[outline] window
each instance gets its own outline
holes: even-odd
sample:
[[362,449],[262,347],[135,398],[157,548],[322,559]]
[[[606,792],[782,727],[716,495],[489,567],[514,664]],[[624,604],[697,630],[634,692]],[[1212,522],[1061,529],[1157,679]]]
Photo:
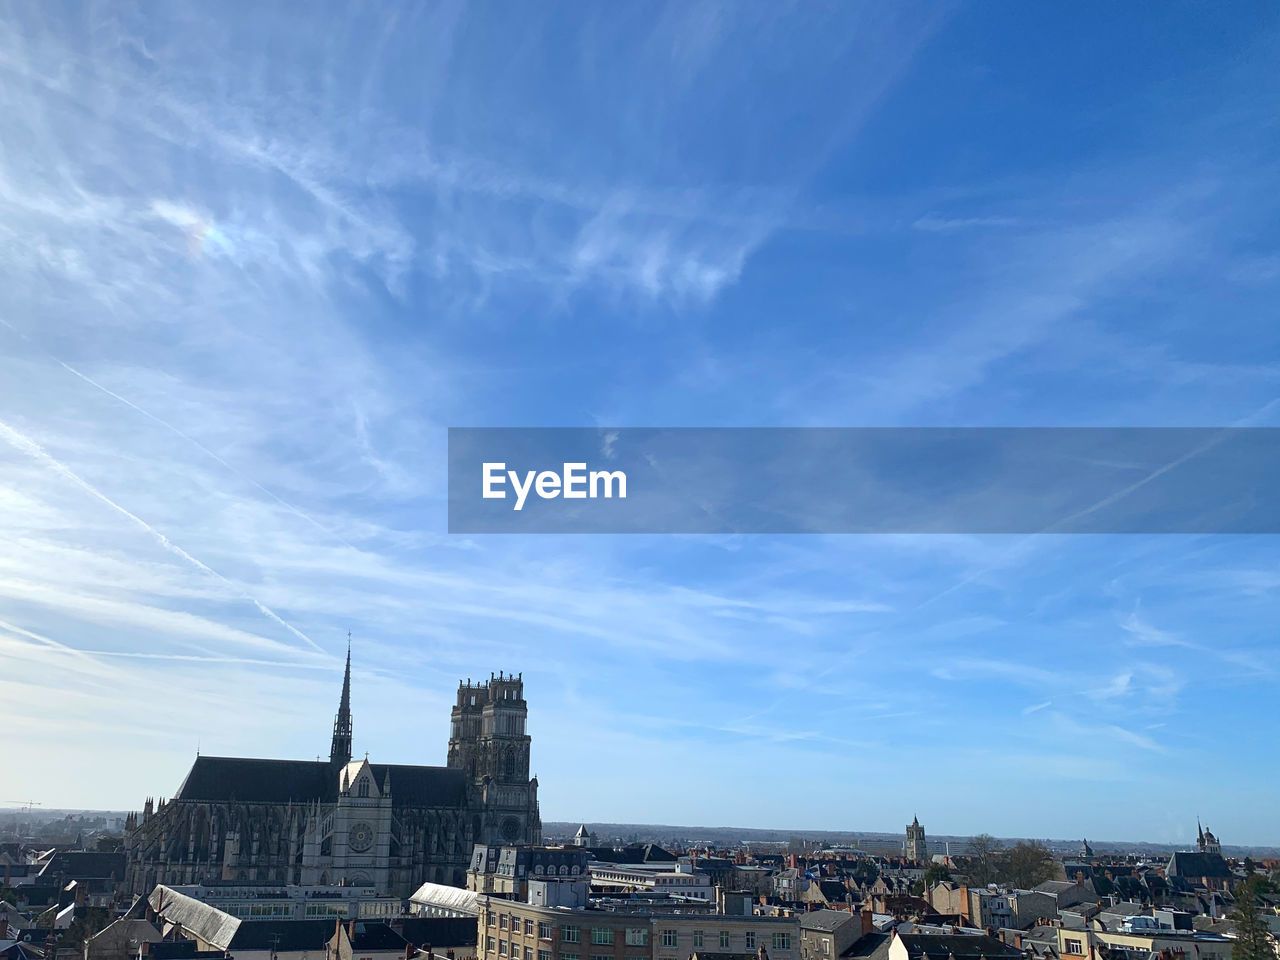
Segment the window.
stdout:
[[614,941],[614,931],[610,928],[592,928],[591,935],[591,943],[595,945],[612,945]]
[[551,960],[552,956],[551,951],[539,949],[537,953],[538,960]]
[[1064,939],[1065,953],[1076,955],[1083,955],[1083,944],[1081,940],[1068,938]]
[[[543,921],[538,923],[537,928],[537,934],[539,939],[550,940],[552,935],[551,932],[551,923]],[[549,957],[544,960],[550,960]]]
[[491,927],[495,926],[496,920],[496,915],[492,913],[488,913],[486,916],[486,924]]
[[492,953],[495,949],[495,941],[493,937],[486,937],[486,948],[487,952]]
[[831,940],[828,938],[823,938],[822,943],[822,952],[824,956],[829,955],[831,946]]
[[702,930],[693,930],[693,946],[696,948],[702,948],[704,944],[704,934]]
[[719,944],[721,949],[729,949],[731,944],[730,935],[729,931],[720,931],[719,936]]
[[560,953],[560,960],[579,960],[579,955],[576,953]]
[[749,950],[756,950],[756,935],[754,931],[745,933],[745,947]]
[[[561,927],[561,938],[562,942],[571,943],[576,943],[580,942],[580,929],[576,926],[566,925]],[[569,955],[562,955],[562,960],[567,956],[572,958],[572,960],[578,960],[576,955],[571,954]]]
[[772,944],[774,949],[779,950],[791,950],[791,934],[788,932],[775,932],[772,936]]
[[531,936],[534,932],[534,921],[531,919],[525,919],[524,924],[524,933]]
[[504,914],[500,916],[499,924],[500,930],[508,930],[509,926],[509,919],[508,915]]
[[648,928],[627,928],[626,933],[626,944],[630,946],[647,946],[649,942],[649,932]]
[[507,941],[503,940],[498,942],[498,952],[500,956],[507,956],[508,948]]
[[525,946],[523,951],[524,955],[524,960],[533,960],[533,951],[531,947]]
[[358,797],[365,798],[369,797],[369,783],[367,778],[363,777],[358,781],[358,786],[357,793]]
[[664,929],[662,932],[662,946],[672,948],[677,947],[678,943],[678,931],[675,929]]

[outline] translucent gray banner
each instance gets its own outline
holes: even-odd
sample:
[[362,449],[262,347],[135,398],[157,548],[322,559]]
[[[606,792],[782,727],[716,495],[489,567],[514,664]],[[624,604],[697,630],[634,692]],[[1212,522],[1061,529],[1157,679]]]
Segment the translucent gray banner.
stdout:
[[461,533],[1280,533],[1280,428],[450,428],[449,433],[449,531]]

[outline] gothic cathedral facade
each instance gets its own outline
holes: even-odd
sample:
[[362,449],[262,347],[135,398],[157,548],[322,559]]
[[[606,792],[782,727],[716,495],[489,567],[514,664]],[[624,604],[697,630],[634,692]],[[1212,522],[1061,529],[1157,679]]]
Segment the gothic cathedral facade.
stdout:
[[522,676],[499,674],[482,683],[459,683],[445,767],[393,765],[352,758],[352,721],[350,705],[350,651],[327,762],[198,756],[174,798],[156,804],[148,798],[141,814],[130,814],[126,824],[126,883],[130,891],[144,896],[157,884],[343,884],[369,887],[379,893],[406,897],[426,880],[462,886],[473,844],[538,843],[541,837],[536,778],[529,777],[530,749]]

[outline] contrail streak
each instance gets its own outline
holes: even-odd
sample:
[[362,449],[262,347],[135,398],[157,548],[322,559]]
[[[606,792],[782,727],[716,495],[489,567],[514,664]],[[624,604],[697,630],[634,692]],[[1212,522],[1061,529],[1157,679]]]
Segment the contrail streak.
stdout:
[[17,449],[43,464],[136,524],[149,534],[164,548],[205,573],[217,579],[255,607],[265,616],[284,628],[318,652],[324,654],[324,650],[310,638],[236,584],[171,541],[167,536],[127,509],[106,496],[60,461],[48,453],[35,441],[0,420],[0,437]]
[[181,429],[110,389],[64,361],[39,344],[22,331],[0,318],[0,324],[25,340],[69,373],[108,396],[173,433],[209,457],[238,479],[258,490],[296,516],[353,550],[359,549],[338,534],[254,479],[246,475],[211,449]]

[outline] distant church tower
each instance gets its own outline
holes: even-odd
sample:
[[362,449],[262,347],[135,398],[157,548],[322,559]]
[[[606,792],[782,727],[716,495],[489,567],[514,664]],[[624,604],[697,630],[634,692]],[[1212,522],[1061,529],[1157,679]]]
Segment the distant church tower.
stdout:
[[335,719],[331,743],[330,762],[335,767],[344,765],[350,762],[352,755],[352,720],[350,708],[350,691],[351,657],[350,638],[348,638],[348,647],[344,677],[338,712]]
[[917,861],[927,861],[929,856],[925,832],[924,828],[919,824],[918,817],[913,817],[913,822],[906,827],[906,841],[905,854],[907,859]]
[[1201,827],[1198,819],[1198,850],[1202,853],[1221,855],[1221,844],[1212,832]]

